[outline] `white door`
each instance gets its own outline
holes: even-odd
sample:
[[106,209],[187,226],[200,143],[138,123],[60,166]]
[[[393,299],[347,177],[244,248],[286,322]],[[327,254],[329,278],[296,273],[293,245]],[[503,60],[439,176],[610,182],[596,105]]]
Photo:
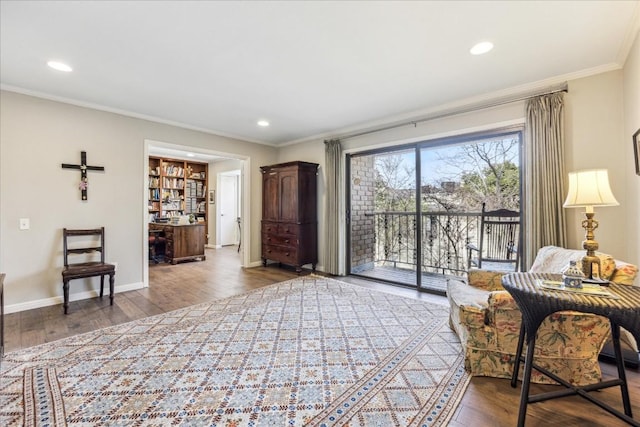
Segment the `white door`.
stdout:
[[239,215],[238,206],[238,175],[220,175],[220,197],[219,201],[220,205],[220,243],[222,246],[229,245],[234,245],[238,243],[239,239],[238,226],[237,219]]

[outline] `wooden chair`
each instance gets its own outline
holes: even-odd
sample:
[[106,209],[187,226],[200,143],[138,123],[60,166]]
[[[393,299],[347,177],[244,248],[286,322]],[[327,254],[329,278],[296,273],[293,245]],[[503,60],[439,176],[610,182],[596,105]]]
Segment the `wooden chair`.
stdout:
[[485,205],[483,202],[482,209],[479,239],[479,247],[472,244],[467,244],[468,254],[468,268],[474,267],[503,271],[518,271],[520,264],[520,246],[521,237],[519,212],[503,209],[492,211],[485,211]]
[[[101,276],[100,297],[102,298],[104,290],[104,276],[109,274],[110,298],[110,304],[113,305],[114,293],[115,265],[111,264],[105,263],[105,258],[104,227],[93,229],[63,229],[64,259],[64,268],[62,272],[64,299],[64,313],[68,314],[69,294],[69,281],[75,279]],[[75,263],[69,263],[70,254],[72,259],[77,255],[85,254],[84,259],[88,259],[86,254],[95,255],[96,251],[100,253],[100,261],[87,261]],[[76,237],[84,237],[82,244],[70,245],[70,240]],[[86,242],[91,239],[90,243]]]

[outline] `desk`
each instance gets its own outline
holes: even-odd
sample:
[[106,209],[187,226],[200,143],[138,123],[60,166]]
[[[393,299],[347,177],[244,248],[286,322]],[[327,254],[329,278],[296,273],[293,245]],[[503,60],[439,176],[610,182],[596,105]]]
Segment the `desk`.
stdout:
[[205,243],[206,239],[205,224],[200,224],[176,225],[149,223],[149,230],[163,231],[166,239],[165,246],[165,259],[172,264],[182,261],[191,260],[205,260]]
[[[620,346],[620,326],[624,327],[632,333],[636,340],[640,340],[640,287],[612,284],[608,289],[619,296],[619,299],[575,293],[566,291],[542,289],[535,284],[540,279],[561,280],[561,275],[528,273],[514,273],[503,276],[502,281],[503,287],[511,294],[522,313],[522,322],[511,385],[516,388],[525,335],[528,347],[525,361],[518,420],[518,426],[524,426],[527,404],[576,394],[588,400],[634,426],[640,427],[640,423],[632,418],[631,408],[624,366]],[[542,368],[534,365],[533,360],[536,333],[543,320],[549,315],[559,311],[569,310],[596,314],[606,317],[610,320],[618,374],[619,378],[582,387],[575,386]],[[568,389],[529,396],[529,388],[532,367],[566,387]],[[620,385],[624,409],[623,413],[591,396],[587,392]]]

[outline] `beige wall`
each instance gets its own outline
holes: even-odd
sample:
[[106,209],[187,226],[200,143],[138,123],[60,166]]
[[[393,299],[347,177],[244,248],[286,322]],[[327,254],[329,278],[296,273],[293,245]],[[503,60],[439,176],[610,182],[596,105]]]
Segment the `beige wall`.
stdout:
[[[638,264],[638,186],[635,174],[631,177],[630,140],[630,131],[625,131],[625,116],[629,120],[640,117],[637,112],[640,102],[635,98],[635,114],[628,114],[622,109],[630,97],[626,87],[628,80],[634,80],[637,95],[639,77],[636,40],[633,61],[635,68],[630,72],[626,69],[601,74],[568,82],[569,91],[566,95],[566,133],[567,171],[592,168],[609,168],[612,188],[621,206],[596,209],[596,218],[600,220],[600,227],[596,233],[596,239],[600,244],[600,249],[621,259]],[[343,140],[342,145],[346,153],[433,139],[524,123],[524,101],[509,104],[480,111],[453,116]],[[320,163],[319,182],[321,189],[326,181],[324,170],[324,145],[322,140],[282,148],[278,161],[287,161],[297,159]],[[581,248],[584,232],[580,225],[584,214],[578,209],[569,209],[567,213],[569,248]],[[319,194],[319,259],[319,266],[324,265],[323,234],[325,219],[324,192]],[[629,229],[635,234],[628,234]],[[628,74],[628,79],[622,78]]]
[[[5,282],[5,301],[8,311],[18,311],[34,307],[59,303],[61,299],[62,227],[75,228],[105,226],[107,238],[107,260],[118,263],[115,285],[119,291],[143,286],[143,267],[146,263],[144,231],[145,201],[144,177],[147,172],[144,156],[145,139],[217,151],[247,158],[251,168],[251,262],[260,262],[259,230],[261,190],[259,166],[276,162],[278,152],[274,148],[190,130],[9,92],[3,90],[0,94],[0,236],[0,270],[7,274]],[[78,188],[79,171],[61,169],[61,163],[79,163],[81,150],[87,151],[88,164],[105,166],[105,172],[89,172],[88,202],[81,202]],[[93,295],[97,280],[73,281],[71,287],[71,300]],[[19,218],[30,218],[31,230],[19,231]]]
[[624,67],[623,77],[624,119],[624,131],[623,135],[624,163],[625,179],[626,205],[622,206],[626,210],[627,219],[626,230],[622,238],[627,250],[626,259],[640,266],[640,177],[635,172],[635,163],[632,157],[631,143],[633,134],[640,129],[640,32],[636,38]]
[[[0,96],[0,270],[8,274],[5,284],[6,305],[11,312],[61,301],[61,228],[66,227],[91,227],[103,225],[107,228],[107,258],[118,263],[117,286],[122,290],[141,286],[144,281],[143,267],[146,262],[144,231],[145,199],[144,177],[146,173],[144,141],[151,140],[211,150],[246,159],[250,176],[250,212],[248,225],[250,232],[250,264],[257,265],[260,259],[261,165],[297,160],[319,163],[318,192],[319,220],[319,271],[324,264],[325,185],[324,144],[320,141],[275,148],[33,97],[2,91]],[[595,235],[602,250],[627,261],[640,263],[640,215],[638,209],[640,194],[640,177],[636,176],[631,152],[631,134],[640,127],[640,42],[636,39],[624,69],[570,81],[567,97],[567,170],[601,167],[610,169],[612,188],[621,206],[596,209],[601,224]],[[431,121],[342,141],[347,152],[450,136],[523,122],[524,108],[522,102]],[[87,151],[89,164],[106,166],[105,173],[89,173],[89,200],[81,203],[78,190],[79,172],[61,169],[60,163],[78,163],[80,150]],[[573,208],[568,214],[569,247],[579,248],[582,240],[581,213]],[[88,297],[97,288],[95,280],[72,284],[72,299]],[[31,218],[31,229],[23,232],[18,229],[19,218]],[[211,169],[209,186],[215,189],[215,172]]]
[[[627,217],[626,210],[628,199],[625,189],[625,168],[621,167],[625,162],[629,154],[628,147],[623,138],[623,88],[622,71],[618,70],[569,82],[569,93],[567,97],[566,122],[566,141],[567,171],[602,168],[608,169],[611,188],[621,206],[595,208],[595,218],[601,223],[595,234],[595,239],[600,245],[600,251],[612,254],[616,257],[628,260],[625,238]],[[571,248],[581,248],[585,233],[580,223],[584,218],[584,209],[567,209],[568,242]]]

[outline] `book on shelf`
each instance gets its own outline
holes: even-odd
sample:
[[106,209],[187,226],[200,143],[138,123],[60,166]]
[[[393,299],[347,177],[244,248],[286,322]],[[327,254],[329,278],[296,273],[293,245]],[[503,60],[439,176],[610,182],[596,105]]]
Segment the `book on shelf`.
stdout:
[[162,210],[169,211],[183,210],[182,202],[178,200],[164,200],[162,204]]
[[204,172],[193,172],[189,174],[189,177],[192,179],[206,179],[206,173]]
[[163,176],[180,177],[184,177],[184,170],[182,167],[175,165],[164,163],[163,166]]
[[187,180],[187,182],[185,190],[187,196],[190,197],[195,197],[197,193],[197,185],[195,181],[191,180]]
[[163,182],[162,180],[163,186],[164,188],[181,189],[185,188],[184,187],[184,179],[168,177],[163,177]]

